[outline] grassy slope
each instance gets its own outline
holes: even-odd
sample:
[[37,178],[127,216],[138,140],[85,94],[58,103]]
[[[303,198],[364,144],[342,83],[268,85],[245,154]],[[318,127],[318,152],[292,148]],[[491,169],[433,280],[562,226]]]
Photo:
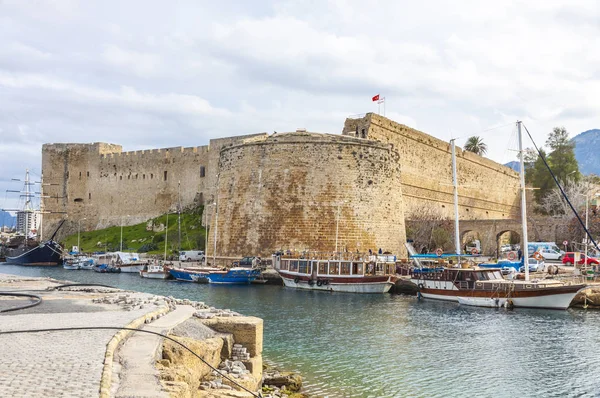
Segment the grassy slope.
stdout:
[[[167,238],[167,249],[169,254],[177,253],[179,246],[178,236],[177,213],[168,215],[168,237],[165,230],[158,232],[146,230],[147,222],[130,226],[123,226],[123,250],[137,252],[145,244],[155,243],[158,248],[147,252],[151,254],[163,254],[165,249],[165,238]],[[97,251],[118,251],[120,246],[121,227],[117,226],[104,229],[80,233],[80,250],[87,253]],[[206,230],[201,226],[202,216],[202,208],[196,211],[181,214],[181,250],[188,250],[193,249],[204,250]],[[61,243],[65,249],[70,250],[72,246],[77,245],[77,233],[65,238]],[[167,224],[167,214],[154,218],[154,225]]]

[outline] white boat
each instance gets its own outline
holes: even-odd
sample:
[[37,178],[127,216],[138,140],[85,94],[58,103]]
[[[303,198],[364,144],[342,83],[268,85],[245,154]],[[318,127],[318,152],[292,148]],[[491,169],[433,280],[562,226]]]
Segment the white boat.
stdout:
[[149,263],[146,261],[142,261],[137,253],[121,252],[115,252],[116,257],[113,265],[121,270],[121,272],[128,273],[138,273]]
[[165,270],[162,264],[148,264],[139,272],[141,277],[153,279],[166,279],[170,277],[169,271]]
[[326,255],[320,256],[315,253],[311,253],[313,258],[305,258],[289,255],[273,254],[273,266],[282,278],[285,286],[287,287],[305,290],[315,290],[337,292],[377,294],[376,293],[387,293],[397,280],[395,273],[395,256],[371,256],[356,254],[345,254],[344,258],[331,259]]
[[[422,266],[411,270],[411,281],[419,287],[419,296],[425,298],[458,302],[468,306],[495,307],[500,306],[557,309],[567,309],[574,298],[579,292],[592,286],[587,284],[551,279],[530,280],[529,273],[529,267],[525,267],[525,274],[524,279],[503,279],[501,269],[472,267],[464,268],[451,268],[443,266],[426,268]],[[528,247],[527,238],[527,232],[524,172],[521,127],[521,122],[517,122],[521,163],[520,171],[522,195],[521,207],[523,229],[522,233],[523,247]],[[456,167],[454,145],[454,140],[452,146],[452,157],[455,200],[455,233],[456,253],[451,256],[461,257],[460,250],[458,220]],[[411,257],[418,259],[425,256],[415,255]]]
[[82,269],[89,270],[93,269],[94,265],[94,260],[90,257],[82,255],[74,255],[65,258],[63,262],[63,268],[70,270],[77,270]]

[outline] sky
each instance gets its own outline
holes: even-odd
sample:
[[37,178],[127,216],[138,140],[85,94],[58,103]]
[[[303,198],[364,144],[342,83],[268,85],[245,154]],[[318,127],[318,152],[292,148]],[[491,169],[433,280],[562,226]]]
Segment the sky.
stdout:
[[370,100],[377,93],[386,99],[386,117],[445,140],[455,138],[461,147],[469,136],[479,135],[488,146],[488,157],[502,164],[516,159],[515,120],[522,120],[540,145],[554,126],[565,126],[572,136],[600,125],[600,1],[556,1],[490,2],[314,0],[296,1],[148,1],[0,0],[0,207],[15,206],[15,199],[4,193],[6,189],[20,189],[8,180],[23,177],[26,167],[39,176],[41,165],[41,146],[45,143],[98,141],[121,144],[125,150],[166,147],[208,145],[209,139],[262,132],[306,130],[340,134],[346,116],[378,111],[378,105]]

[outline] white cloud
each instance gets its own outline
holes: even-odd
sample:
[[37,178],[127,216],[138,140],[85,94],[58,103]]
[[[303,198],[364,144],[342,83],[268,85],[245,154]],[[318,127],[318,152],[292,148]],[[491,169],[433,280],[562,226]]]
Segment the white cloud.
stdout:
[[378,110],[370,97],[378,93],[386,97],[387,116],[443,139],[480,134],[488,144],[490,157],[503,163],[516,157],[509,149],[515,119],[524,120],[540,144],[554,125],[564,125],[573,134],[600,126],[600,75],[596,69],[600,61],[600,11],[596,1],[499,2],[420,2],[375,0],[368,5],[358,0],[250,2],[231,0],[226,7],[212,1],[184,1],[173,4],[113,1],[77,3],[39,1],[34,8],[20,1],[0,2],[0,134],[0,153],[8,153],[12,147],[22,156],[2,157],[0,165],[6,174],[39,164],[41,143],[107,141],[123,144],[126,149],[167,146],[206,144],[210,138],[265,131],[289,131],[301,126],[313,131],[340,133],[345,116]]

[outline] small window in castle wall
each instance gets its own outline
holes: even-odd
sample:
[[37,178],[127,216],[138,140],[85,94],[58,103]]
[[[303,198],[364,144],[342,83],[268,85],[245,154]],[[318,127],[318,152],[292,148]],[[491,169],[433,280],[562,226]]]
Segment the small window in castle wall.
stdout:
[[87,176],[89,179],[89,171],[87,171]]
[[83,201],[83,199],[81,198],[75,198],[74,201],[76,203],[82,203]]
[[82,176],[82,172],[79,172],[79,178],[80,180]]
[[66,179],[69,179],[69,173],[67,170],[66,175]]
[[118,177],[120,177],[120,180],[122,180],[122,175]]
[[138,179],[138,174],[137,175],[136,173],[135,178]]
[[91,200],[91,193],[88,193],[88,199]]
[[151,179],[153,179],[153,173],[151,173],[150,176]]
[[167,171],[164,171],[164,181],[167,181]]
[[145,179],[145,174],[143,174],[143,179]]
[[205,166],[200,166],[200,177],[205,177]]
[[366,134],[365,129],[362,129],[361,132],[361,138],[366,138]]

